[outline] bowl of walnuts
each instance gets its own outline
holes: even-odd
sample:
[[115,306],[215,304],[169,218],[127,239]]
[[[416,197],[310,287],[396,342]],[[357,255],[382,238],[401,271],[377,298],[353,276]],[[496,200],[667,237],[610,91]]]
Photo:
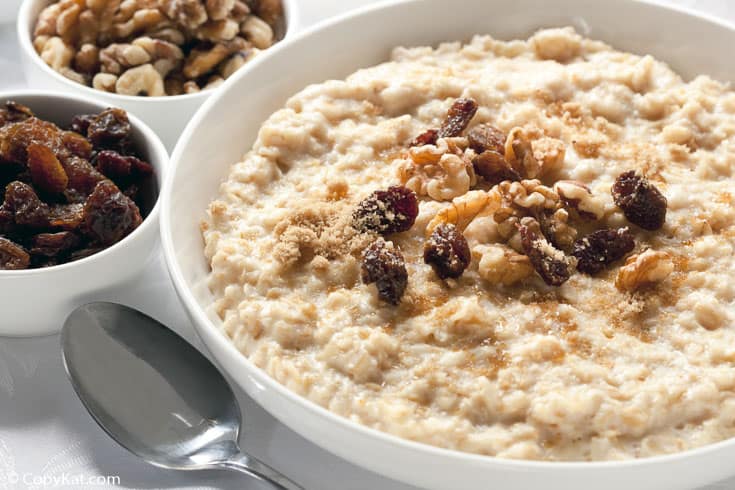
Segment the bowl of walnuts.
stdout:
[[67,315],[76,307],[94,299],[100,291],[135,278],[146,266],[158,239],[158,193],[169,156],[161,141],[148,126],[122,109],[77,96],[48,92],[0,92],[0,294],[3,299],[3,320],[0,324],[0,336],[33,336],[58,332]]
[[89,97],[94,97],[138,115],[156,131],[167,146],[172,147],[186,123],[210,93],[249,61],[295,31],[298,14],[295,0],[26,0],[20,8],[17,26],[24,70],[32,87],[70,92]]

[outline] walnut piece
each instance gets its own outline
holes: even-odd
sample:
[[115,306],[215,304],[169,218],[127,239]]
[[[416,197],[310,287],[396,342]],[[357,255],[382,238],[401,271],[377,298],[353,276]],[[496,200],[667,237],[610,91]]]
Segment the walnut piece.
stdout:
[[496,244],[479,245],[472,251],[476,254],[480,255],[478,270],[479,275],[484,279],[494,284],[499,284],[505,286],[511,286],[520,282],[530,277],[534,274],[534,269],[528,257],[518,253],[512,249],[504,245]]
[[664,280],[674,271],[674,264],[670,255],[666,252],[649,249],[641,253],[633,255],[627,259],[625,265],[620,268],[616,277],[615,282],[616,287],[622,291],[634,291],[641,287],[654,284]]

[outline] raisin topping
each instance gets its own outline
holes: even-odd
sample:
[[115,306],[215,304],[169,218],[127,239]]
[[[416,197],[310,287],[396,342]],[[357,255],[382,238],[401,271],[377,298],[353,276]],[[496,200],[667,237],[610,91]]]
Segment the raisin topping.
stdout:
[[415,138],[410,144],[411,147],[418,147],[427,145],[432,144],[436,144],[438,137],[438,129],[428,129],[422,133]]
[[562,251],[557,249],[540,234],[529,226],[522,224],[518,226],[521,239],[521,243],[524,253],[529,259],[535,270],[539,274],[546,284],[553,286],[559,286],[568,280],[572,272],[572,266],[571,262]]
[[467,135],[470,147],[477,153],[480,154],[486,151],[492,151],[504,157],[506,136],[501,130],[490,124],[478,124],[469,131]]
[[385,190],[378,190],[360,202],[353,214],[353,226],[360,231],[373,231],[383,235],[409,230],[413,225],[419,210],[418,200],[414,192],[402,186],[393,186]]
[[575,242],[572,255],[578,259],[577,270],[590,275],[598,273],[610,264],[622,258],[633,250],[635,246],[635,240],[628,228],[614,229],[602,229],[594,232]]
[[476,101],[470,98],[458,98],[451,106],[446,116],[438,133],[438,137],[443,138],[460,136],[467,127],[477,111],[478,105]]
[[30,255],[19,245],[10,240],[0,236],[0,270],[17,270],[26,269],[30,263]]
[[132,130],[126,112],[121,109],[111,108],[102,112],[98,115],[92,118],[87,129],[87,137],[91,142],[95,149],[111,149],[118,150],[125,147],[129,144],[129,140]]
[[378,238],[362,252],[362,280],[366,284],[376,283],[379,299],[394,305],[398,305],[406,289],[408,275],[403,256],[398,248],[394,246],[392,242],[387,242],[382,238]]
[[504,181],[520,181],[522,176],[514,169],[510,165],[501,154],[493,150],[487,150],[473,158],[472,162],[475,173],[483,178],[492,186]]
[[646,230],[652,231],[660,229],[665,222],[667,207],[667,199],[649,180],[633,171],[629,171],[620,175],[616,180],[612,188],[612,195],[615,203],[623,212],[628,221]]
[[452,224],[441,224],[433,231],[424,248],[424,262],[432,267],[436,273],[441,279],[454,278],[461,276],[464,271],[468,266],[471,260],[471,253],[467,242],[463,234]]
[[19,103],[12,101],[7,101],[4,108],[0,108],[0,126],[4,126],[6,124],[18,122],[25,120],[33,116],[32,111],[27,107]]
[[121,192],[115,184],[107,179],[98,183],[84,205],[83,230],[86,235],[96,242],[105,245],[110,245],[117,242],[139,225],[142,220],[139,210],[135,203]]
[[104,150],[99,152],[96,159],[97,170],[115,182],[123,181],[132,175],[145,176],[152,174],[153,170],[151,165],[133,156],[124,156],[117,152],[110,150]]

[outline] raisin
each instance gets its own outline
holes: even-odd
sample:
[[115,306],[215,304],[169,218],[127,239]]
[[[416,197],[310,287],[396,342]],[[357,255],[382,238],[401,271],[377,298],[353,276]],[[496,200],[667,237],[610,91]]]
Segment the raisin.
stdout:
[[27,161],[27,147],[33,144],[40,144],[45,146],[57,153],[62,146],[61,132],[57,126],[52,123],[32,117],[17,123],[7,125],[0,128],[0,159],[6,162],[19,164],[25,166]]
[[67,231],[53,233],[43,233],[36,235],[31,238],[31,242],[30,253],[34,255],[40,255],[48,257],[55,257],[66,253],[80,244],[80,237],[74,233]]
[[385,235],[390,233],[406,231],[412,227],[419,212],[418,200],[414,192],[402,186],[393,186],[385,190],[378,190],[360,202],[353,214],[353,226],[360,231],[373,231]]
[[98,171],[86,160],[75,156],[63,160],[62,164],[69,180],[68,185],[69,189],[77,192],[67,192],[67,198],[71,202],[83,202],[87,196],[91,193],[97,184],[106,178]]
[[604,229],[598,230],[578,240],[574,244],[572,255],[577,258],[577,270],[587,274],[595,274],[601,271],[608,265],[622,258],[633,250],[635,246],[635,240],[628,228],[614,229]]
[[19,270],[28,268],[30,264],[30,257],[23,247],[4,237],[0,237],[0,269],[5,270]]
[[81,158],[89,160],[92,156],[93,150],[91,143],[83,136],[71,131],[62,131],[62,143],[66,149],[72,153],[72,154]]
[[32,144],[27,147],[28,157],[28,166],[33,184],[40,190],[48,193],[55,194],[63,192],[67,186],[69,180],[64,169],[56,156],[52,150],[45,146],[37,144]]
[[456,226],[452,224],[440,224],[433,232],[424,247],[424,262],[432,267],[438,276],[442,279],[460,277],[471,261],[471,253],[467,242],[463,234],[457,230]]
[[6,124],[23,121],[34,116],[31,110],[27,107],[19,103],[12,101],[7,101],[4,108],[0,109],[0,127]]
[[432,144],[436,144],[438,137],[438,129],[428,129],[422,133],[415,138],[410,144],[411,147],[418,147],[427,145]]
[[113,180],[122,180],[132,175],[145,176],[152,174],[153,170],[151,165],[133,156],[124,156],[114,151],[109,150],[105,150],[98,153],[96,160],[97,169],[104,175]]
[[476,153],[480,154],[486,151],[492,151],[504,157],[506,136],[501,130],[490,124],[480,124],[472,128],[468,133],[468,141],[470,146]]
[[369,284],[375,282],[378,292],[378,297],[382,300],[394,305],[399,303],[406,289],[408,276],[404,259],[399,249],[391,242],[387,242],[380,237],[362,252],[362,279],[364,283]]
[[123,148],[128,144],[132,129],[127,114],[124,110],[115,108],[109,108],[94,117],[90,122],[87,131],[87,137],[91,142],[95,149],[113,149],[117,150]]
[[88,129],[92,121],[96,116],[95,114],[81,114],[73,117],[69,128],[70,130],[86,137]]
[[122,193],[112,181],[105,180],[98,183],[84,205],[84,220],[82,226],[84,233],[94,241],[103,245],[110,245],[119,241],[143,222],[139,210],[134,202]]
[[439,138],[460,136],[476,113],[478,106],[476,101],[470,98],[458,98],[451,106],[443,122],[438,134]]
[[82,224],[84,213],[84,205],[81,203],[76,203],[72,204],[60,204],[51,207],[49,212],[48,221],[50,227],[65,230],[76,230]]
[[472,163],[476,174],[481,176],[491,185],[495,185],[503,181],[521,181],[521,176],[510,165],[505,159],[503,155],[493,150],[487,150],[473,158]]
[[568,280],[572,272],[572,264],[562,251],[557,249],[551,244],[539,233],[535,231],[528,226],[523,224],[518,226],[524,253],[529,259],[535,270],[539,274],[546,284],[554,286],[559,286]]
[[620,175],[616,180],[612,188],[612,194],[615,204],[621,208],[628,221],[644,229],[652,231],[661,228],[665,222],[667,207],[667,199],[659,190],[644,177],[639,175],[634,171],[629,171]]
[[41,201],[30,185],[17,181],[13,181],[6,187],[5,198],[2,208],[13,213],[15,223],[19,225],[37,228],[48,226],[49,210],[49,206]]

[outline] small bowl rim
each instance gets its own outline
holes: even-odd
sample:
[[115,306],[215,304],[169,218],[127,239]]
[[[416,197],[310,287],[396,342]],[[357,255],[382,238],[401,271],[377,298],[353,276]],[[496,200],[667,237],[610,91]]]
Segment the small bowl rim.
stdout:
[[[530,460],[503,458],[446,448],[415,441],[356,422],[347,417],[333,412],[304,396],[298,394],[279,382],[238,350],[232,341],[210,320],[206,308],[200,305],[185,277],[177,259],[177,252],[172,233],[172,187],[177,175],[185,144],[194,134],[194,129],[202,124],[212,107],[231,90],[225,89],[208,98],[187,124],[171,154],[171,170],[166,178],[161,192],[162,204],[160,224],[163,255],[173,286],[197,333],[219,364],[234,363],[245,370],[242,376],[233,378],[242,386],[240,379],[247,377],[310,413],[324,421],[336,425],[349,432],[357,432],[366,438],[419,454],[482,465],[490,465],[517,470],[540,470],[557,472],[630,468],[667,465],[676,462],[688,462],[693,456],[702,457],[712,454],[719,454],[722,449],[735,447],[735,437],[678,452],[648,457],[620,460],[562,461]],[[275,47],[276,50],[286,49],[302,40],[332,26],[375,11],[394,8],[407,3],[418,3],[423,0],[381,0],[321,21],[301,31],[287,42]],[[664,4],[656,0],[631,0],[651,7],[677,12],[721,26],[735,32],[735,23],[726,21],[711,14],[676,4]],[[253,62],[225,82],[232,87],[263,62],[268,62],[261,59]],[[210,342],[215,344],[216,350],[209,346]]]
[[[217,88],[200,91],[196,93],[154,97],[137,95],[128,95],[102,91],[66,78],[43,61],[33,46],[33,30],[28,28],[31,18],[31,9],[41,2],[50,4],[59,0],[23,0],[17,15],[16,28],[16,35],[22,51],[47,75],[75,90],[79,90],[91,96],[100,95],[123,105],[127,101],[145,101],[157,104],[161,104],[171,101],[194,100],[198,98],[206,99]],[[285,41],[301,31],[299,3],[297,0],[281,0],[284,8],[284,16],[286,20],[286,30],[283,37],[274,46]]]
[[[0,278],[11,277],[26,277],[37,275],[64,272],[75,267],[83,267],[97,260],[103,260],[141,235],[152,226],[157,226],[160,216],[163,186],[166,179],[170,156],[157,134],[145,123],[133,114],[126,111],[133,127],[140,130],[145,140],[152,144],[156,159],[163,158],[161,162],[152,163],[157,180],[157,193],[154,204],[139,226],[123,239],[100,251],[78,260],[44,268],[17,270],[0,270]],[[16,90],[0,91],[0,103],[18,97],[48,97],[80,103],[97,105],[105,109],[111,105],[98,99],[91,99],[74,94],[48,90],[24,90]]]

